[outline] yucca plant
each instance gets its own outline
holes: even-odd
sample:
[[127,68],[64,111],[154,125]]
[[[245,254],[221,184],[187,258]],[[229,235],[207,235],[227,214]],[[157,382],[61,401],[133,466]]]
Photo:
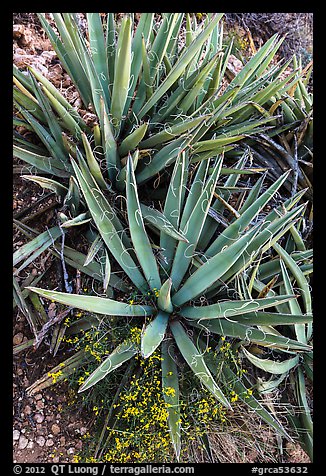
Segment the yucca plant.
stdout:
[[[177,459],[180,453],[179,362],[184,360],[193,371],[199,383],[203,385],[226,407],[232,409],[222,387],[233,382],[241,399],[282,435],[290,438],[281,423],[268,412],[253,395],[248,395],[247,381],[237,376],[231,365],[226,365],[215,375],[219,358],[209,348],[216,349],[220,336],[238,339],[245,346],[250,343],[277,350],[283,357],[282,368],[288,371],[297,363],[300,354],[311,351],[311,345],[291,335],[287,327],[311,325],[312,318],[310,306],[303,312],[297,307],[295,312],[265,312],[269,308],[279,308],[283,304],[296,302],[297,295],[289,289],[264,298],[254,272],[249,285],[240,293],[235,284],[255,268],[257,259],[264,259],[272,247],[281,248],[278,242],[302,217],[306,205],[298,205],[302,192],[276,206],[266,214],[265,209],[287,178],[287,172],[261,194],[263,177],[258,181],[236,212],[228,202],[229,187],[219,189],[218,181],[221,173],[223,156],[200,162],[194,171],[188,166],[192,159],[183,151],[175,162],[162,213],[140,202],[132,156],[129,155],[126,166],[126,202],[127,226],[120,220],[93,176],[83,156],[77,152],[78,163],[72,159],[72,166],[82,195],[106,251],[107,270],[111,269],[111,260],[122,270],[135,292],[133,300],[78,295],[30,287],[28,291],[68,306],[103,315],[108,319],[119,316],[144,320],[140,342],[127,338],[113,351],[87,379],[79,390],[86,391],[118,367],[139,354],[146,359],[160,346],[162,359],[162,391],[168,408],[170,432]],[[232,219],[221,227],[220,216],[225,207],[233,212]],[[273,326],[284,326],[283,333],[274,330]],[[246,156],[236,166],[243,167]],[[303,289],[302,299],[309,299]],[[189,181],[190,170],[194,178]],[[287,360],[288,352],[294,356]]]
[[[210,14],[198,25],[195,16],[179,13],[164,13],[159,17],[153,13],[142,13],[137,24],[132,14],[125,14],[119,23],[113,13],[106,14],[104,22],[98,13],[87,13],[88,38],[79,26],[77,13],[54,13],[52,26],[43,13],[37,15],[54,48],[63,67],[67,71],[79,93],[85,109],[93,112],[95,125],[88,125],[76,110],[53,84],[31,66],[27,75],[14,67],[14,100],[16,111],[14,125],[35,132],[39,143],[32,143],[15,130],[14,143],[14,155],[42,173],[67,179],[74,174],[68,154],[76,157],[76,147],[85,151],[88,164],[92,174],[101,188],[124,189],[127,156],[137,148],[140,152],[134,162],[136,181],[140,185],[155,177],[173,163],[181,151],[193,147],[192,162],[202,161],[233,149],[246,137],[260,133],[277,133],[277,118],[267,105],[278,95],[283,95],[297,84],[299,72],[295,71],[282,80],[282,74],[288,63],[270,65],[283,40],[274,35],[231,81],[226,81],[225,73],[232,45],[226,48],[223,44],[222,14]],[[185,41],[179,41],[183,32]]]

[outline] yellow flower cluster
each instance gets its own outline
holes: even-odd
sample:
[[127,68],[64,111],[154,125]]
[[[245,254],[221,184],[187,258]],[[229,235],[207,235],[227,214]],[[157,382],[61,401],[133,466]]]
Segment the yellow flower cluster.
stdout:
[[[101,461],[105,462],[124,463],[157,462],[173,454],[167,423],[168,414],[161,389],[161,371],[159,363],[161,358],[157,351],[146,360],[137,355],[142,372],[133,375],[128,390],[120,394],[119,398],[114,408],[117,413],[117,424],[114,429],[108,427],[110,443],[106,452],[102,457]],[[141,329],[133,328],[131,339],[140,339]],[[85,462],[91,462],[87,458]]]
[[48,376],[52,378],[52,382],[53,384],[57,382],[59,377],[63,375],[62,369],[58,371],[53,373],[54,372],[48,372]]

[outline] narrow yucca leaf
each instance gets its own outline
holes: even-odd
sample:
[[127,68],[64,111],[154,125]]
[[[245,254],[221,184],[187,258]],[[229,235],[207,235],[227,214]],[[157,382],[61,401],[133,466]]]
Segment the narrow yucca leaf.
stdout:
[[[45,94],[49,100],[53,108],[61,118],[63,123],[68,130],[79,140],[81,139],[82,130],[79,124],[71,113],[44,87],[42,89]],[[86,126],[83,128],[86,129]]]
[[159,28],[156,36],[153,42],[149,57],[150,75],[150,84],[155,85],[155,80],[158,75],[159,69],[162,62],[165,54],[168,47],[169,42],[178,18],[180,14],[172,14],[168,13],[163,19],[162,23]]
[[100,234],[97,235],[97,236],[90,247],[85,260],[84,264],[85,266],[92,262],[94,259],[99,250],[104,244]]
[[14,104],[19,112],[21,107],[31,112],[35,118],[42,122],[46,122],[46,118],[41,108],[38,103],[34,101],[20,90],[14,87],[13,90],[13,94]]
[[180,416],[179,393],[179,389],[178,370],[175,361],[173,346],[170,340],[164,340],[162,343],[162,350],[161,352],[162,360],[161,364],[162,368],[162,387],[163,397],[167,406],[169,431],[176,456],[177,460],[179,462],[181,446],[181,431]]
[[104,104],[103,98],[101,98],[101,116],[103,116],[102,125],[103,123],[103,132],[102,137],[103,141],[102,146],[104,150],[106,161],[106,165],[109,177],[111,181],[115,184],[117,174],[118,174],[121,167],[119,155],[117,149],[117,144],[115,140],[114,135],[109,117],[106,108]]
[[104,190],[108,188],[106,183],[104,179],[99,165],[94,155],[89,142],[85,133],[82,133],[82,139],[83,143],[86,153],[86,157],[89,168],[96,181],[100,187]]
[[277,180],[248,208],[247,208],[243,214],[223,231],[209,247],[206,252],[207,256],[212,256],[219,252],[223,247],[229,244],[230,240],[236,239],[239,235],[250,223],[258,214],[261,210],[271,199],[287,178],[290,172],[288,171]]
[[106,298],[102,298],[97,296],[79,295],[47,290],[33,287],[28,287],[26,288],[48,299],[73,307],[87,311],[110,316],[145,316],[153,314],[155,308],[145,305],[132,305]]
[[[282,272],[283,279],[285,291],[291,293],[293,292],[293,287],[286,268],[283,261],[280,259],[280,265]],[[301,342],[307,343],[306,334],[305,324],[295,324],[295,331],[297,339]],[[289,303],[289,307],[291,314],[301,314],[301,309],[297,301]]]
[[115,127],[118,129],[123,115],[124,108],[128,93],[130,79],[131,57],[131,17],[123,16],[115,57],[114,78],[112,96],[111,111]]
[[141,337],[141,353],[144,358],[148,358],[157,348],[160,344],[164,338],[169,318],[169,314],[163,311],[159,311],[157,315],[146,327],[143,331]]
[[144,38],[144,43],[146,46],[153,27],[154,13],[143,13],[140,18],[136,31],[134,34],[131,47],[131,52],[132,58],[130,75],[131,81],[129,92],[127,97],[124,111],[124,115],[127,115],[133,96],[135,90],[138,83],[138,78],[140,74],[143,61],[142,46],[142,41]]
[[37,14],[42,26],[51,42],[52,45],[65,69],[78,89],[81,95],[84,104],[87,105],[91,102],[91,97],[89,85],[85,72],[81,64],[72,41],[64,25],[62,18],[59,14],[54,14],[56,25],[60,33],[64,35],[63,42],[60,38],[54,31],[45,18],[44,14]]
[[67,171],[71,171],[70,165],[68,161],[68,156],[61,139],[62,144],[58,144],[54,139],[47,129],[36,120],[28,111],[21,108],[20,112],[33,128],[35,132],[38,136],[52,156],[56,159],[62,164],[62,168]]
[[[22,93],[37,105],[39,105],[39,103],[35,96],[27,89],[25,87],[14,75],[13,77],[13,82]],[[34,88],[32,88],[32,92],[35,94]]]
[[172,313],[173,309],[173,307],[171,299],[171,295],[172,279],[168,278],[163,284],[160,290],[159,289],[159,294],[157,302],[159,309],[168,313]]
[[[289,254],[277,243],[272,246],[278,254],[282,259],[284,263],[296,280],[298,289],[302,296],[305,307],[305,312],[311,315],[312,311],[312,305],[310,288],[306,278],[301,270],[297,264]],[[310,335],[306,337],[309,339],[312,336]]]
[[128,339],[120,344],[101,364],[85,381],[79,389],[78,392],[82,392],[88,389],[93,386],[108,375],[111,372],[115,370],[121,366],[125,362],[135,356],[139,351],[139,345],[134,343]]
[[[199,164],[196,168],[196,172],[192,180],[191,186],[186,198],[184,198],[184,204],[182,214],[180,218],[180,223],[179,228],[184,229],[200,197],[203,192],[203,185],[206,181],[208,177],[209,162],[207,161]],[[212,173],[215,169],[215,166],[212,171]]]
[[89,223],[92,219],[89,212],[85,212],[78,215],[72,219],[68,220],[61,224],[62,228],[68,228],[72,226],[78,226],[87,223]]
[[118,149],[118,150],[120,157],[122,157],[126,156],[128,152],[133,151],[138,145],[144,136],[147,130],[148,125],[149,124],[145,123],[141,125],[125,138],[122,142]]
[[[187,174],[185,162],[185,154],[181,153],[177,159],[174,168],[167,193],[164,208],[164,214],[174,227],[178,227],[183,203],[182,196],[183,198],[183,185]],[[163,265],[166,270],[170,269],[176,245],[175,239],[165,233],[160,233],[160,246],[165,262]]]
[[111,269],[110,260],[107,252],[105,249],[105,267],[104,272],[103,287],[106,292],[107,289],[109,284],[111,273]]
[[194,252],[208,212],[219,175],[223,160],[223,158],[219,158],[218,162],[216,163],[214,171],[208,179],[206,184],[202,188],[202,192],[189,217],[182,230],[189,243],[180,242],[178,243],[174,258],[171,273],[174,289],[178,288],[190,264]]
[[148,283],[151,288],[155,287],[159,289],[161,287],[161,283],[157,265],[149,239],[144,226],[142,215],[138,198],[136,181],[131,157],[129,155],[127,163],[126,189],[128,218],[131,237],[137,257],[146,277]]
[[[179,306],[192,299],[198,296],[224,275],[229,268],[235,263],[238,258],[242,256],[255,235],[252,231],[246,234],[216,255],[208,260],[196,271],[191,275],[173,297],[172,300],[174,305]],[[253,231],[257,234],[257,229]]]
[[16,273],[17,273],[23,269],[54,243],[59,237],[62,233],[60,227],[56,226],[47,230],[39,235],[29,242],[19,248],[13,255],[13,267],[23,260],[25,260],[23,264],[19,268]]
[[166,234],[177,240],[188,242],[187,237],[179,231],[172,225],[171,221],[168,220],[165,215],[154,208],[147,206],[143,204],[140,204],[141,211],[144,221],[150,224],[154,227]]
[[277,296],[269,298],[233,301],[223,301],[207,306],[187,306],[182,308],[179,313],[183,316],[188,318],[201,320],[210,319],[229,318],[232,320],[232,316],[241,316],[245,314],[271,307],[281,303],[290,301],[296,297],[295,295]]
[[45,94],[50,93],[53,98],[54,98],[62,105],[63,109],[59,109],[55,101],[51,101],[51,97],[48,96],[53,106],[59,114],[59,110],[61,111],[66,110],[70,115],[78,124],[81,129],[85,131],[89,128],[78,113],[73,107],[52,83],[46,78],[36,69],[31,66],[28,66],[30,70],[37,80],[44,86],[44,90]]
[[216,14],[208,27],[203,31],[197,37],[186,51],[181,55],[176,63],[168,75],[165,79],[156,90],[149,100],[143,107],[139,113],[140,120],[158,101],[178,79],[181,75],[187,66],[202,46],[207,39],[217,23],[219,22],[223,15],[224,14]]
[[302,343],[284,336],[282,335],[275,335],[271,333],[268,333],[254,327],[245,325],[237,322],[231,322],[230,320],[221,318],[219,319],[206,320],[202,323],[194,320],[190,321],[191,325],[200,329],[224,336],[234,337],[238,339],[243,340],[246,342],[253,342],[259,345],[280,349],[304,351],[308,351],[311,350],[311,346]]
[[174,140],[166,145],[155,154],[151,159],[149,163],[145,165],[141,171],[137,173],[137,183],[140,184],[144,183],[166,167],[175,161],[177,156],[188,146],[191,141],[191,137],[181,137]]
[[116,49],[116,27],[114,17],[114,13],[107,13],[106,37],[106,47],[108,63],[108,68],[109,86],[110,96],[112,96],[112,87],[114,80],[115,59]]
[[[62,380],[66,379],[76,371],[87,360],[87,356],[84,350],[80,350],[70,357],[54,367],[31,385],[26,389],[28,395],[31,396],[38,393],[44,389],[47,388],[57,382],[64,381]],[[55,378],[51,377],[55,374],[59,375]],[[61,370],[61,373],[57,373]]]
[[194,373],[199,379],[213,395],[219,401],[228,408],[231,409],[231,405],[218,386],[212,376],[206,364],[200,351],[196,347],[186,332],[182,325],[177,321],[175,320],[170,322],[170,327],[175,340],[182,355]]
[[98,13],[86,13],[87,20],[88,24],[88,31],[90,44],[90,48],[95,68],[105,96],[108,106],[110,103],[110,98],[108,84],[109,77],[108,66],[108,62],[105,42],[103,29],[100,14]]
[[39,326],[39,321],[33,312],[30,305],[26,301],[22,291],[14,275],[13,278],[13,294],[14,300],[19,308],[22,312],[26,318],[31,329],[35,336],[37,335],[37,330]]
[[44,177],[37,176],[33,175],[22,175],[21,177],[26,180],[28,180],[36,183],[45,189],[48,189],[56,193],[59,197],[63,198],[67,195],[68,189],[57,181]]
[[145,140],[140,143],[140,147],[145,148],[151,148],[155,146],[171,140],[176,136],[180,135],[196,127],[202,122],[207,119],[208,115],[205,115],[194,118],[187,119],[176,124],[171,126],[170,125],[166,125],[163,130]]
[[222,367],[222,372],[225,379],[226,383],[232,387],[242,401],[251,408],[251,410],[261,417],[265,422],[273,428],[280,434],[288,440],[293,440],[286,431],[280,422],[273,417],[260,402],[256,399],[254,395],[249,394],[248,391],[249,386],[247,387],[231,369],[227,363],[224,363]]
[[[225,282],[232,280],[240,273],[245,270],[256,260],[258,256],[270,249],[273,245],[282,235],[286,233],[296,220],[297,215],[301,214],[304,206],[297,208],[270,222],[266,216],[265,221],[261,226],[261,229],[251,242],[246,250],[245,254],[235,262],[221,278]],[[269,225],[264,228],[267,223]]]
[[[228,187],[234,187],[237,183],[240,178],[240,174],[248,158],[248,154],[244,154],[237,163],[236,166],[233,170],[239,173],[229,174],[226,180],[223,188],[218,191],[220,195],[224,200],[228,200],[231,195],[227,188]],[[202,250],[206,249],[215,231],[218,227],[218,223],[217,223],[208,215],[203,227],[198,243],[198,248]],[[224,209],[223,203],[217,199],[214,200],[216,201],[212,201],[211,207],[214,211],[218,213],[222,213]],[[225,173],[225,168],[221,167],[221,174]]]
[[190,90],[179,103],[177,109],[179,114],[186,114],[190,112],[194,114],[197,107],[194,105],[198,99],[199,96],[205,82],[209,77],[211,71],[216,64],[217,59],[219,54],[216,54],[203,68],[198,74],[192,88]]
[[76,163],[72,160],[72,164],[78,181],[94,221],[99,231],[104,242],[122,268],[130,278],[133,283],[141,290],[146,291],[147,287],[146,282],[127,250],[125,246],[130,247],[130,243],[125,242],[125,244],[116,231],[124,231],[114,212],[96,184],[95,180],[91,183],[91,176],[86,181],[85,166],[82,174]]
[[79,211],[81,201],[80,198],[80,194],[77,181],[76,180],[74,176],[69,177],[69,188],[64,200],[64,206],[68,207],[73,217],[77,216],[77,215]]
[[227,318],[231,321],[246,325],[247,326],[255,325],[256,326],[267,326],[290,325],[297,324],[304,325],[305,323],[312,322],[313,318],[312,315],[294,314],[287,314],[279,312],[271,313],[273,312],[266,312],[256,311],[252,313],[240,314]]
[[150,75],[150,67],[149,62],[148,55],[144,38],[142,40],[142,60],[143,74],[141,80],[141,82],[139,88],[139,93],[138,91],[139,96],[143,97],[143,90],[145,87],[146,95],[146,100],[149,100],[153,93],[153,88]]
[[302,412],[301,419],[303,421],[306,432],[313,438],[313,424],[307,399],[307,393],[304,375],[302,370],[299,366],[297,376],[297,392],[300,408]]
[[252,364],[268,373],[275,374],[282,374],[290,371],[294,367],[298,364],[299,360],[299,356],[298,355],[292,358],[280,362],[269,359],[262,359],[253,354],[242,347],[242,351],[245,356]]

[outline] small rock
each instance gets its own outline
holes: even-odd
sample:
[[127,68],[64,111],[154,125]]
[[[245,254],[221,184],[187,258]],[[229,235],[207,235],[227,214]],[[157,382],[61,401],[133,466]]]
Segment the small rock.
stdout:
[[43,409],[44,407],[44,402],[42,400],[38,400],[36,404],[37,409]]
[[14,441],[18,441],[20,436],[20,431],[18,430],[13,430],[13,439]]
[[36,401],[42,399],[42,394],[36,394],[38,395],[34,395],[36,396],[34,397]]
[[61,430],[59,426],[57,424],[53,424],[51,427],[51,429],[54,435],[58,435],[59,434]]
[[45,441],[47,442],[45,443],[47,447],[50,447],[54,445],[53,439],[49,439]]
[[44,415],[43,415],[40,413],[36,413],[34,416],[34,420],[38,423],[42,423],[44,420]]
[[27,443],[27,448],[30,449],[32,449],[34,446],[34,442],[33,441],[29,441],[28,445]]
[[32,411],[31,407],[28,405],[26,405],[24,409],[25,416],[26,415],[31,415]]
[[60,457],[59,456],[55,456],[52,461],[54,462],[52,463],[59,463],[60,459]]
[[43,447],[45,443],[46,440],[45,439],[43,436],[39,436],[36,438],[36,442],[39,446]]
[[83,445],[83,442],[80,440],[78,440],[75,445],[76,449],[81,450]]
[[81,427],[80,429],[80,433],[82,436],[87,433],[87,428],[85,427]]
[[21,435],[18,442],[18,448],[21,449],[25,449],[28,443],[28,439],[23,435]]
[[23,341],[24,336],[23,333],[20,332],[16,334],[13,338],[13,345],[18,345],[22,343]]
[[73,455],[75,452],[75,448],[74,447],[70,447],[67,451],[68,454]]
[[13,38],[16,39],[20,39],[21,37],[24,33],[24,26],[20,24],[15,24],[17,25],[13,25]]
[[64,436],[60,437],[60,442],[61,446],[64,446],[66,442],[66,440]]

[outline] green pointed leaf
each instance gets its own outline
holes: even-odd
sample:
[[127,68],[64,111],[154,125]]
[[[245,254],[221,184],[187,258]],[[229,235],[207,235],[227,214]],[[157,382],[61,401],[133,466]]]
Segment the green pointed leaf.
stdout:
[[297,264],[289,254],[277,243],[272,246],[282,259],[284,263],[296,280],[298,289],[302,296],[305,307],[305,312],[311,315],[312,311],[312,305],[310,288],[306,278],[301,270]]
[[144,165],[144,167],[141,171],[137,172],[137,183],[142,184],[154,176],[166,167],[172,164],[176,159],[189,144],[191,140],[191,137],[180,137],[166,145],[156,153],[153,156],[148,164]]
[[121,343],[101,364],[85,381],[79,389],[78,392],[82,392],[88,389],[93,386],[108,375],[111,372],[115,370],[121,366],[125,362],[135,356],[139,351],[139,345],[134,343],[128,339]]
[[174,320],[170,322],[170,327],[175,340],[182,355],[194,373],[199,379],[213,395],[219,401],[228,408],[231,409],[231,405],[226,398],[214,380],[204,360],[200,351],[196,347],[180,323]]
[[228,384],[231,385],[234,390],[239,396],[240,399],[247,405],[257,414],[269,425],[273,428],[280,434],[288,440],[292,440],[291,438],[282,425],[278,420],[277,421],[256,398],[248,392],[248,388],[236,375],[226,363],[222,367],[222,372],[225,379]]
[[56,226],[51,228],[40,234],[14,252],[13,257],[13,267],[23,260],[25,260],[23,264],[19,268],[16,272],[16,274],[26,267],[30,263],[34,260],[49,247],[54,244],[55,240],[59,238],[63,234],[59,226]]
[[109,284],[111,273],[111,267],[109,257],[107,252],[105,249],[105,267],[103,283],[103,287],[106,292],[107,289]]
[[162,391],[165,402],[167,406],[169,431],[174,449],[176,454],[177,461],[179,462],[181,446],[181,431],[180,416],[179,393],[178,371],[174,356],[173,346],[169,340],[164,340],[162,343],[162,350],[161,354],[162,358]]
[[[81,189],[83,193],[90,212],[103,240],[113,255],[116,260],[132,281],[139,289],[146,291],[148,288],[145,280],[126,248],[130,248],[131,244],[123,241],[123,228],[105,197],[97,186],[95,180],[91,181],[91,176],[88,176],[86,181],[85,171],[85,163],[82,174],[76,163],[72,159],[72,164]],[[117,232],[117,231],[122,231],[122,240]]]
[[[173,262],[171,273],[171,278],[175,289],[178,288],[189,266],[197,245],[213,196],[223,160],[222,157],[218,159],[213,172],[208,179],[205,185],[200,187],[201,189],[201,193],[191,212],[189,217],[183,226],[183,222],[185,210],[182,217],[181,228],[189,243],[180,242],[178,243]],[[186,211],[187,204],[185,204],[185,209]]]
[[70,220],[65,221],[61,226],[63,228],[69,228],[69,227],[82,225],[86,223],[89,223],[92,219],[89,212],[85,212],[87,213],[82,213],[79,215]]
[[59,197],[63,198],[67,195],[68,189],[57,181],[44,177],[37,176],[33,175],[21,175],[22,178],[36,183],[45,189],[48,189],[56,193]]
[[159,309],[168,313],[172,313],[173,309],[173,307],[171,299],[171,293],[172,279],[168,278],[163,284],[160,290],[159,289],[159,294],[157,302]]
[[252,240],[257,232],[258,230],[254,229],[243,236],[235,242],[224,248],[220,253],[209,259],[189,277],[183,285],[172,298],[173,304],[177,306],[180,306],[186,302],[198,296],[202,293],[226,273],[229,268],[236,262],[238,258],[242,256]]
[[131,157],[129,155],[127,165],[127,178],[126,183],[127,205],[128,217],[131,237],[137,257],[146,277],[148,283],[151,288],[155,287],[159,289],[161,287],[161,283],[157,265],[149,239],[145,229],[137,193],[137,187]]
[[128,152],[133,151],[138,145],[143,138],[146,133],[148,125],[148,123],[145,123],[141,125],[125,138],[122,142],[118,149],[118,150],[120,157],[122,157],[126,156]]
[[201,32],[189,47],[185,51],[180,57],[170,72],[165,79],[155,91],[151,97],[149,101],[148,100],[139,113],[140,120],[158,101],[178,79],[181,75],[187,66],[205,42],[216,25],[220,20],[223,14],[216,14],[212,20],[210,24],[205,30]]
[[159,311],[158,315],[151,321],[143,331],[141,337],[141,353],[144,358],[148,358],[157,348],[160,344],[164,338],[169,318],[169,314],[163,311]]
[[99,165],[96,159],[95,158],[89,142],[85,133],[82,133],[82,139],[83,143],[86,153],[86,157],[89,168],[96,181],[100,187],[104,190],[108,188],[106,183],[104,179]]
[[207,306],[192,306],[184,307],[180,310],[180,314],[185,317],[193,319],[198,319],[203,320],[208,319],[229,318],[232,320],[232,316],[242,316],[248,313],[252,313],[269,307],[274,306],[280,303],[287,302],[296,297],[295,295],[287,295],[285,296],[277,296],[269,298],[257,299],[248,299],[236,301],[223,301]]
[[207,320],[203,323],[195,321],[191,321],[191,325],[200,329],[202,329],[224,336],[234,337],[247,342],[253,342],[259,345],[280,349],[306,351],[311,350],[311,346],[302,343],[281,335],[276,335],[262,331],[251,326],[247,326],[236,322],[232,322],[223,318],[219,319]]
[[242,346],[242,351],[244,354],[252,364],[268,373],[277,374],[282,374],[287,372],[297,365],[299,361],[299,356],[296,356],[290,359],[285,360],[281,362],[276,361],[269,359],[262,359],[253,354],[248,351]]
[[184,234],[178,231],[172,224],[165,216],[165,215],[154,208],[147,206],[143,204],[140,204],[142,214],[144,221],[152,225],[159,230],[177,240],[183,241],[188,243],[188,241]]
[[130,79],[131,59],[131,18],[128,16],[124,16],[122,20],[115,57],[114,76],[112,95],[111,111],[113,118],[115,127],[119,127],[123,114],[128,92]]
[[48,299],[73,307],[87,311],[110,316],[145,316],[153,314],[154,310],[151,306],[141,305],[132,305],[106,298],[102,298],[97,296],[80,295],[76,294],[71,294],[31,287],[26,288]]
[[236,239],[241,233],[259,213],[262,209],[271,199],[287,178],[290,172],[286,172],[277,180],[263,194],[237,219],[225,230],[217,238],[209,247],[206,252],[208,256],[212,256],[219,252],[223,247],[229,244],[230,240]]

